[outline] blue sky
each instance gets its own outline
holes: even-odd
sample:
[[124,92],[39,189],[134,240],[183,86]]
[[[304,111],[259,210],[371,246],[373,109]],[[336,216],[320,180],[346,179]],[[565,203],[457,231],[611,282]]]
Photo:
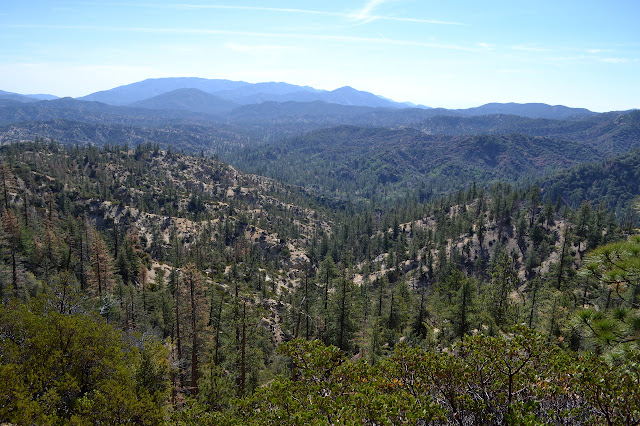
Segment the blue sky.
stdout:
[[640,107],[640,2],[636,0],[618,1],[495,1],[431,0],[220,1],[32,1],[5,1],[0,8],[0,89],[22,93],[49,93],[61,96],[79,96],[152,77],[189,76],[250,81],[283,81],[330,90],[347,85],[401,101],[409,101],[435,107],[464,108],[491,102],[540,102],[588,108],[597,111],[620,110]]

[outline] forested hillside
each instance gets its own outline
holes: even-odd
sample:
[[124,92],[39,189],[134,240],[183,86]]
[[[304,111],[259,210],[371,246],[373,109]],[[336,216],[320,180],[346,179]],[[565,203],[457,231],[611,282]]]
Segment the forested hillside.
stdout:
[[497,181],[517,182],[562,168],[600,158],[599,151],[581,143],[515,134],[507,135],[451,136],[431,136],[414,129],[363,128],[350,125],[313,132],[253,149],[238,151],[228,157],[231,162],[254,173],[263,174],[291,183],[317,189],[323,192],[354,195],[368,198],[383,193],[397,194],[420,188],[440,195],[466,186],[475,181],[484,185]]
[[599,162],[583,164],[569,169],[562,170],[541,180],[540,184],[547,199],[554,200],[560,197],[575,208],[584,200],[588,200],[594,203],[601,203],[616,214],[620,221],[630,225],[634,223],[632,204],[640,194],[640,150],[635,149],[628,153]]
[[638,26],[640,2],[446,2],[405,0],[291,1],[55,1],[7,1],[0,10],[0,344],[0,425],[345,426],[640,425],[640,48]]
[[[432,136],[522,135],[555,139],[560,143],[569,141],[588,145],[606,155],[623,153],[638,145],[640,115],[638,111],[580,115],[542,115],[548,118],[533,118],[517,115],[517,111],[495,114],[489,109],[481,115],[465,110],[372,107],[322,102],[269,101],[240,105],[197,90],[183,88],[140,100],[126,107],[118,103],[111,105],[93,101],[84,101],[68,98],[23,103],[10,99],[0,106],[0,121],[3,142],[14,142],[34,139],[38,137],[53,138],[64,144],[144,143],[148,142],[159,143],[165,148],[169,146],[225,155],[230,151],[296,137],[312,131],[328,129],[339,126],[398,129],[415,129]],[[159,130],[172,131],[175,140],[155,134]],[[97,134],[82,130],[88,126],[102,128]],[[197,144],[182,144],[185,138],[199,140]]]
[[[588,189],[601,203],[578,202],[579,177],[601,172],[594,166],[574,169],[545,187],[510,184],[492,162],[510,162],[512,173],[577,162],[563,146],[530,136],[433,138],[414,130],[398,131],[347,127],[315,134],[308,143],[292,138],[278,154],[335,149],[334,157],[307,164],[314,180],[329,164],[351,160],[344,172],[379,169],[357,165],[373,145],[382,164],[406,135],[425,143],[395,149],[398,170],[376,175],[377,185],[381,176],[399,176],[398,182],[428,170],[409,168],[420,158],[432,167],[446,160],[448,145],[478,168],[459,169],[470,177],[486,172],[494,184],[469,184],[444,196],[398,195],[392,205],[380,203],[364,178],[352,187],[331,188],[329,177],[315,181],[323,188],[305,188],[242,172],[205,155],[189,155],[151,143],[97,147],[66,146],[47,140],[4,146],[1,151],[2,270],[0,289],[0,421],[20,424],[71,423],[295,424],[380,423],[633,423],[640,420],[638,369],[640,243],[630,221],[621,227],[610,207],[611,194],[595,184]],[[613,188],[632,181],[635,153],[603,165]],[[352,159],[331,138],[336,132],[350,135]],[[293,183],[299,177],[285,168],[279,177]],[[571,145],[584,157],[592,148]],[[358,201],[340,194],[358,190]],[[283,162],[302,169],[292,155]]]

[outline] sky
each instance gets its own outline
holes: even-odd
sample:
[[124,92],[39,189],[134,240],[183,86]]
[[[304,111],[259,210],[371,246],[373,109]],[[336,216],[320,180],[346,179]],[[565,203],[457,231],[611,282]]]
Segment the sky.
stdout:
[[135,1],[8,1],[0,4],[0,90],[28,94],[42,93],[76,97],[149,78],[170,77],[217,78],[252,82],[281,81],[328,90],[349,86],[399,101],[408,101],[433,107],[466,108],[493,102],[538,102],[588,108],[594,111],[623,110],[640,107],[640,0],[469,1],[463,0],[307,0]]

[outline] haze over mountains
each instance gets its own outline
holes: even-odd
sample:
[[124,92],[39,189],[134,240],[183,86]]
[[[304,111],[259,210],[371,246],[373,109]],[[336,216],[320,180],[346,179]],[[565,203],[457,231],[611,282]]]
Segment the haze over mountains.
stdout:
[[41,94],[34,94],[24,95],[16,93],[0,90],[0,106],[9,105],[15,102],[25,103],[28,102],[36,102],[42,100],[48,100],[57,99],[57,97],[53,95]]
[[310,102],[319,100],[329,103],[377,107],[402,108],[407,106],[369,93],[356,90],[350,87],[344,87],[331,91],[318,90],[308,86],[300,86],[279,82],[258,83],[254,84],[239,81],[193,78],[162,78],[160,79],[150,79],[85,96],[79,99],[84,100],[97,101],[114,105],[126,105],[180,89],[196,89],[239,104],[253,104],[269,101],[284,102],[288,101],[303,102]]
[[[320,102],[337,105],[395,109],[407,109],[411,108],[426,109],[431,107],[404,102],[398,102],[347,86],[330,91],[280,82],[250,83],[220,79],[184,78],[167,78],[149,79],[103,91],[96,92],[76,99],[83,101],[94,101],[115,106],[127,106],[152,109],[183,110],[214,115],[223,115],[244,105],[255,105],[267,102],[278,103],[295,102],[301,104]],[[513,103],[490,103],[482,106],[466,109],[449,110],[437,109],[429,116],[440,115],[446,111],[446,115],[472,116],[494,114],[509,114],[532,118],[565,119],[596,114],[584,108],[571,108],[560,105],[554,106],[538,103],[517,104]],[[56,99],[53,95],[24,95],[15,93],[0,91],[0,105],[7,105],[6,100],[18,101],[22,103]],[[310,105],[297,105],[302,109],[308,109]]]
[[435,194],[446,193],[475,181],[483,185],[497,180],[509,182],[530,181],[559,170],[624,154],[640,146],[640,111],[595,113],[586,109],[542,104],[492,103],[470,109],[416,108],[348,87],[327,91],[284,83],[249,83],[238,81],[195,78],[165,78],[146,80],[74,99],[0,92],[0,144],[48,137],[66,144],[92,145],[157,143],[162,147],[216,155],[242,169],[342,197],[353,195],[370,197],[381,189],[399,195],[425,186]]

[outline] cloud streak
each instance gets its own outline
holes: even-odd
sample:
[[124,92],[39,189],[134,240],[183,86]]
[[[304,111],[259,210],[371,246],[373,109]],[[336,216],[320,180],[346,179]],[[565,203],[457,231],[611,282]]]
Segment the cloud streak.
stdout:
[[594,63],[617,64],[627,64],[636,63],[640,62],[639,58],[619,57],[598,57],[591,55],[576,55],[574,56],[565,56],[547,57],[546,60],[552,63],[569,63],[573,62],[578,63],[580,62],[585,63]]
[[294,50],[295,48],[291,46],[277,45],[254,45],[231,42],[227,42],[224,46],[229,49],[237,52],[249,54],[255,56],[269,56],[277,53]]
[[528,52],[547,52],[551,51],[551,49],[545,48],[528,46],[520,45],[516,45],[511,47],[512,50]]
[[[335,12],[315,10],[292,8],[281,8],[252,6],[230,5],[211,5],[189,4],[176,3],[167,5],[165,6],[175,8],[197,10],[206,9],[229,10],[252,11],[283,13],[306,14],[314,15],[337,16],[345,16],[345,14],[339,12]],[[153,5],[157,7],[162,7],[165,5]]]
[[472,52],[478,52],[486,50],[476,47],[471,47],[454,44],[450,44],[399,39],[376,38],[352,36],[311,34],[299,33],[283,33],[239,31],[212,29],[192,28],[126,27],[83,25],[15,24],[6,26],[10,28],[31,29],[64,30],[90,31],[123,32],[158,34],[213,35],[222,35],[265,38],[301,39],[343,42],[385,44],[431,48]]
[[152,8],[168,8],[188,10],[228,10],[247,11],[310,15],[329,16],[353,20],[364,21],[361,23],[371,22],[377,20],[385,21],[415,23],[439,25],[464,25],[463,23],[451,21],[437,20],[418,18],[372,15],[371,13],[378,5],[382,4],[385,0],[370,0],[363,8],[358,11],[351,13],[327,11],[295,8],[285,8],[254,6],[232,5],[201,4],[183,3],[157,4],[133,3],[118,3],[109,5]]
[[412,18],[376,15],[372,13],[376,8],[389,0],[369,0],[362,9],[356,11],[350,14],[340,14],[361,23],[369,23],[377,20],[397,22],[406,22],[430,24],[441,25],[463,25],[462,23],[449,21],[436,20],[417,18]]
[[434,20],[418,18],[410,18],[398,17],[386,16],[372,15],[367,22],[370,22],[376,20],[388,21],[405,22],[422,23],[426,24],[443,25],[447,25],[464,26],[465,24],[459,22],[449,21]]
[[605,58],[600,58],[599,61],[601,62],[613,64],[622,64],[632,62],[632,60],[628,58],[616,57],[609,57]]
[[379,6],[384,3],[385,0],[369,0],[363,8],[353,13],[351,16],[354,20],[368,22],[375,20],[375,17],[371,16],[371,12]]

